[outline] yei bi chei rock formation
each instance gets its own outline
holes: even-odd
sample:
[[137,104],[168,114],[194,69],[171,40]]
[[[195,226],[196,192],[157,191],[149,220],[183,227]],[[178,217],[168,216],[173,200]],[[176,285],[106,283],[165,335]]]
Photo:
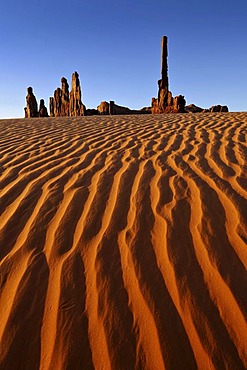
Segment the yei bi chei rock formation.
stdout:
[[48,117],[47,107],[46,109],[45,104],[45,103],[43,99],[40,100],[40,105],[38,110],[38,106],[36,98],[34,94],[33,95],[33,91],[32,87],[28,87],[27,90],[26,103],[26,107],[24,108],[25,112],[25,118],[44,117]]
[[49,102],[50,100],[50,116],[54,117],[69,116],[84,116],[86,109],[85,105],[81,102],[81,90],[79,78],[79,74],[75,71],[72,75],[72,87],[69,93],[69,85],[66,78],[64,77],[61,78],[61,88],[58,87],[54,92],[54,97],[50,97]]
[[[79,78],[79,74],[75,71],[72,75],[72,87],[69,93],[69,85],[66,78],[64,77],[61,78],[61,89],[59,86],[54,92],[54,96],[49,98],[50,117],[77,116],[82,116],[86,114],[86,109],[85,105],[81,102],[81,90]],[[28,94],[26,97],[25,118],[42,117],[47,117],[48,113],[43,99],[40,100],[40,107],[38,111],[38,109],[36,97],[34,96],[32,87],[27,87]]]

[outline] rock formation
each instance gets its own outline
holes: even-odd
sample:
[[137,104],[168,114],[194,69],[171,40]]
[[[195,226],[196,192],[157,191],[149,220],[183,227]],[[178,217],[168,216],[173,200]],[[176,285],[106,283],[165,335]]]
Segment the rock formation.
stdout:
[[191,104],[187,106],[186,105],[185,109],[187,113],[198,113],[203,112],[201,113],[218,112],[229,112],[229,110],[227,106],[216,105],[211,107],[208,109],[204,109],[193,104]]
[[64,77],[62,77],[61,82],[61,116],[69,116],[70,114],[70,102],[69,89],[69,85],[66,78]]
[[64,77],[61,78],[61,88],[58,87],[54,92],[54,97],[50,97],[49,101],[50,115],[51,117],[72,116],[80,116],[85,115],[86,111],[86,107],[81,101],[81,90],[78,72],[74,72],[72,76],[72,89],[69,93],[69,85],[66,78]]
[[112,104],[110,101],[110,106],[111,104],[113,105],[109,107],[109,112],[111,115],[111,111],[112,111],[114,115],[129,114],[138,114],[141,112],[139,111],[130,109],[130,108],[122,106],[120,106],[116,104],[112,101]]
[[54,109],[54,98],[52,97],[49,98],[49,103],[50,117],[54,117],[55,116]]
[[216,106],[211,106],[213,107],[209,108],[209,112],[229,112],[229,110],[227,106],[215,105]]
[[61,88],[58,87],[54,92],[54,116],[56,117],[60,117],[61,115],[62,96],[62,92]]
[[110,101],[109,106],[109,113],[110,115],[114,115],[115,114],[114,101]]
[[86,108],[85,107],[82,103],[81,100],[81,91],[79,78],[79,74],[76,72],[75,71],[72,75],[72,89],[70,93],[70,116],[81,116],[85,115]]
[[163,35],[161,44],[162,48],[161,61],[161,77],[162,77],[158,82],[158,88],[159,86],[158,95],[158,103],[159,109],[160,111],[164,111],[167,105],[168,95],[169,90],[168,83],[168,66],[167,59],[168,55],[167,42],[167,37]]
[[49,116],[47,111],[47,107],[46,109],[44,99],[41,99],[40,101],[40,105],[38,115],[40,117],[47,117]]
[[194,104],[191,104],[187,106],[186,105],[185,109],[187,113],[198,113],[203,112],[203,108],[199,107]]
[[85,115],[89,116],[98,115],[99,113],[99,111],[98,110],[93,108],[92,109],[88,108],[90,109],[86,109]]
[[108,102],[104,101],[100,103],[101,104],[97,107],[97,111],[91,109],[86,111],[88,115],[93,115],[97,114],[104,115],[122,115],[141,114],[150,114],[151,112],[151,107],[145,107],[139,110],[130,109],[130,108],[118,105],[113,101]]
[[157,114],[161,113],[159,107],[159,105],[158,98],[154,98],[153,96],[151,104],[151,113],[153,114]]
[[173,98],[172,94],[169,90],[168,75],[168,66],[167,59],[168,55],[167,42],[167,37],[163,35],[162,40],[162,45],[161,68],[161,78],[158,82],[158,98],[152,98],[152,104],[151,111],[153,114],[160,113],[185,113],[185,106],[186,102],[184,96],[180,95]]
[[26,118],[30,118],[37,117],[38,115],[38,107],[36,97],[34,96],[32,87],[28,87],[27,90],[26,102],[25,115]]
[[109,115],[109,110],[110,104],[108,102],[104,101],[103,102],[102,101],[98,107],[97,105],[97,109],[99,113],[99,114],[104,115]]
[[[75,71],[72,75],[71,91],[69,93],[69,85],[66,78],[62,76],[61,83],[61,89],[59,86],[54,92],[54,96],[49,99],[50,116],[53,117],[74,116],[95,115],[99,114],[104,115],[142,114],[179,113],[214,112],[228,112],[228,106],[215,105],[208,109],[204,109],[196,106],[193,104],[186,106],[185,96],[179,95],[174,98],[169,90],[168,69],[168,58],[167,37],[163,35],[161,46],[162,46],[161,61],[161,79],[158,80],[158,98],[152,98],[151,107],[147,107],[137,110],[129,109],[129,108],[117,105],[113,101],[107,102],[105,101],[101,102],[97,109],[87,109],[81,100],[81,90],[79,78],[79,74]],[[48,116],[47,110],[44,104],[44,100],[41,98],[39,111],[38,112],[37,102],[33,92],[32,87],[29,87],[26,98],[25,117],[35,117],[39,116],[44,117]]]
[[173,99],[172,108],[173,106],[173,111],[176,113],[184,113],[185,111],[186,100],[185,100],[184,96],[180,95],[179,95],[174,98]]

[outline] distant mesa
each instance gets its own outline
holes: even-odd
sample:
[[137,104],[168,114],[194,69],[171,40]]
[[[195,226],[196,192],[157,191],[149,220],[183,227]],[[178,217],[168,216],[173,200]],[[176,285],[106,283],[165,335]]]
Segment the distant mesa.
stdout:
[[215,105],[216,106],[211,106],[213,107],[209,108],[209,112],[228,112],[229,110],[227,106]]
[[117,105],[114,101],[110,101],[109,103],[105,101],[104,101],[100,103],[100,104],[97,108],[97,113],[95,114],[106,115],[121,115],[140,114],[150,114],[151,112],[151,108],[149,107],[145,107],[139,110],[134,110],[127,107]]
[[199,107],[194,104],[191,104],[185,107],[185,111],[188,113],[197,113],[220,112],[229,112],[229,110],[227,106],[217,105],[213,106],[208,109],[206,109]]
[[[86,108],[81,99],[81,88],[79,78],[79,74],[75,71],[72,75],[71,91],[69,91],[69,85],[65,77],[61,77],[61,86],[56,89],[53,96],[49,98],[49,108],[51,117],[64,117],[69,116],[73,117],[77,116],[94,115],[114,115],[137,114],[147,114],[176,113],[227,112],[229,111],[227,106],[215,105],[208,109],[204,109],[192,104],[186,106],[186,101],[183,95],[180,95],[173,97],[171,92],[169,91],[168,70],[168,49],[167,44],[168,40],[166,36],[162,36],[161,53],[161,79],[158,80],[158,98],[153,97],[151,103],[151,107],[147,107],[137,110],[133,110],[127,107],[116,105],[114,101],[107,102],[103,100],[96,109],[86,109]],[[25,113],[25,118],[42,117],[47,117],[49,116],[43,99],[41,99],[39,109],[38,108],[36,97],[34,96],[32,87],[28,87],[27,91]]]

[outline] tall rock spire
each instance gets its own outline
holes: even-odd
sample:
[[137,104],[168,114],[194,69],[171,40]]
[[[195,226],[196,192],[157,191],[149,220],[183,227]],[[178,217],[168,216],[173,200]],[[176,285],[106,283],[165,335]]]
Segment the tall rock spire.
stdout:
[[79,78],[79,74],[76,72],[75,71],[72,75],[72,80],[70,96],[70,116],[81,116],[85,115],[85,106],[82,104],[81,99],[81,90]]
[[167,105],[168,95],[169,88],[168,90],[168,65],[167,58],[168,54],[167,47],[167,38],[168,37],[164,36],[162,37],[161,46],[161,78],[158,82],[158,88],[159,86],[158,95],[158,104],[160,111],[166,110],[165,109]]
[[163,36],[162,38],[161,45],[162,49],[161,60],[161,74],[163,85],[167,87],[167,91],[169,90],[168,81],[168,64],[167,59],[168,55],[167,40],[168,42],[167,36]]
[[25,115],[26,118],[30,118],[37,117],[38,115],[38,106],[36,98],[34,94],[33,95],[33,91],[32,87],[28,87],[27,90],[26,102]]
[[168,54],[168,48],[167,46],[168,40],[167,36],[163,36],[161,42],[161,79],[158,80],[158,98],[152,98],[152,102],[151,113],[170,113],[185,112],[184,108],[186,103],[184,96],[180,95],[174,98],[173,99],[172,94],[169,90],[168,75],[168,60],[167,62]]

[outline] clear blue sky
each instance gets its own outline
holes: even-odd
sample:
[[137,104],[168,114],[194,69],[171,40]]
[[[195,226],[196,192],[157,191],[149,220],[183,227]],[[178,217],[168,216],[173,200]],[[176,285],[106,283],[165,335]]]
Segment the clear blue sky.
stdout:
[[247,0],[224,1],[220,0],[178,0],[174,1],[156,0],[34,0],[1,0],[0,11],[0,117],[23,117],[25,104],[26,88],[32,86],[37,99],[44,98],[47,106],[49,97],[60,84],[61,76],[66,77],[70,83],[72,71],[78,71],[83,92],[83,101],[88,108],[96,107],[103,100],[114,100],[118,104],[134,108],[139,108],[150,105],[151,98],[157,95],[157,81],[160,77],[160,43],[162,35],[168,35],[169,57],[168,61],[170,89],[174,96],[180,94],[184,95],[188,104],[194,103],[205,108],[215,104],[228,105],[231,111],[247,111]]

